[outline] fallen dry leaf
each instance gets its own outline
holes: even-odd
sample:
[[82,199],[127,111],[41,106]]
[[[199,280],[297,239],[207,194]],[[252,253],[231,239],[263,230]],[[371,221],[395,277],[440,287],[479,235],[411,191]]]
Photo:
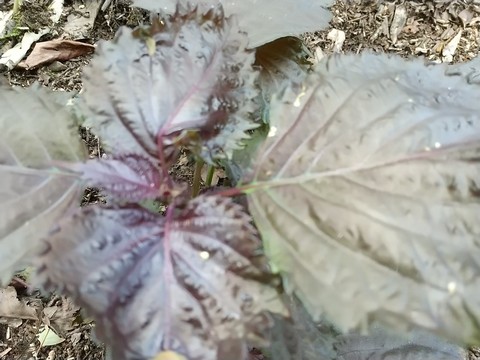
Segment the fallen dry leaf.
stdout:
[[77,41],[57,39],[54,40],[37,43],[31,53],[26,60],[18,64],[18,67],[26,69],[33,69],[57,61],[65,61],[94,52],[95,46],[90,44]]
[[11,321],[18,320],[18,319],[37,320],[38,318],[36,312],[34,308],[21,301],[17,297],[17,293],[14,287],[9,286],[0,290],[0,323],[7,324]]
[[66,297],[62,297],[62,302],[61,306],[49,306],[43,309],[43,321],[46,325],[51,326],[60,333],[64,333],[73,329],[74,328],[73,323],[80,308],[74,304],[72,300]]
[[48,326],[46,326],[37,334],[37,338],[40,343],[40,347],[53,346],[61,343],[66,340],[65,339],[59,336],[56,333],[53,329]]
[[467,26],[474,17],[474,14],[470,9],[466,8],[467,9],[463,9],[458,15],[463,24],[463,26]]
[[445,46],[442,51],[443,61],[443,62],[447,62],[449,63],[453,61],[453,57],[456,51],[458,45],[462,36],[462,31],[459,31]]
[[0,64],[6,65],[9,70],[13,69],[21,60],[29,50],[34,43],[49,32],[49,29],[41,29],[38,33],[28,32],[24,34],[21,41],[12,48],[6,51],[1,55],[0,60]]
[[333,52],[338,53],[340,53],[342,49],[343,44],[345,40],[345,32],[341,30],[336,29],[332,29],[327,35],[327,39],[331,40],[334,44],[333,45]]
[[390,37],[393,44],[397,43],[398,36],[402,31],[405,25],[407,17],[407,11],[405,6],[403,5],[399,5],[397,6],[396,6],[394,15],[391,26],[390,27]]
[[5,357],[12,349],[13,348],[9,347],[7,348],[1,352],[0,353],[0,359],[6,358]]

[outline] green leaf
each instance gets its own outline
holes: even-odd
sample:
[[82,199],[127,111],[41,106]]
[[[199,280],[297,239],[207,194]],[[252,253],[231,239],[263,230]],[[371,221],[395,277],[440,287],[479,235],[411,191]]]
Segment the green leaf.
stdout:
[[252,172],[252,161],[255,157],[256,153],[263,143],[268,133],[268,124],[264,124],[256,129],[250,134],[250,138],[244,141],[244,147],[233,152],[231,159],[228,159],[221,162],[225,169],[229,180],[234,184],[237,184],[242,181],[248,182]]
[[459,76],[445,76],[445,66],[425,66],[421,60],[407,61],[400,58],[367,53],[363,55],[335,56],[319,64],[317,71],[300,86],[292,86],[274,99],[272,106],[270,135],[256,162],[254,186],[259,190],[249,195],[249,207],[264,239],[267,252],[276,268],[282,272],[287,289],[296,293],[314,316],[325,315],[343,329],[364,329],[376,322],[398,330],[420,327],[454,340],[472,344],[480,339],[480,259],[479,255],[480,223],[480,89]]

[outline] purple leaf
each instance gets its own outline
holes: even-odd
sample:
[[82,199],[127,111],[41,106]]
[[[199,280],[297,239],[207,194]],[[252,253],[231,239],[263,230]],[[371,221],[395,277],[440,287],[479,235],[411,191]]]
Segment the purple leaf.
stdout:
[[411,61],[368,53],[358,56],[334,56],[320,63],[318,69],[300,87],[291,86],[272,102],[270,135],[256,162],[255,181],[258,190],[249,195],[249,209],[266,240],[266,249],[274,264],[283,272],[291,291],[296,292],[313,315],[325,314],[343,329],[362,328],[376,322],[400,330],[407,330],[417,326],[457,341],[472,343],[480,337],[478,322],[480,318],[480,258],[476,255],[480,250],[480,190],[480,87],[468,84],[461,76],[444,76],[445,66],[424,66],[422,60]]
[[[334,4],[334,0],[275,0],[275,3],[264,0],[243,0],[239,1],[229,0],[202,0],[194,3],[203,3],[211,6],[222,4],[228,16],[233,15],[237,16],[242,29],[248,34],[250,48],[254,48],[279,38],[289,36],[295,36],[307,32],[312,32],[321,30],[327,27],[331,18],[331,14],[328,8]],[[178,0],[134,0],[134,5],[148,10],[155,11],[160,10],[170,14],[174,12]],[[181,4],[187,1],[180,1]]]
[[275,290],[268,285],[271,278],[266,266],[265,259],[259,252],[260,242],[254,228],[240,206],[233,203],[231,199],[211,196],[201,196],[189,202],[184,209],[169,209],[166,218],[133,205],[114,208],[85,208],[83,212],[62,225],[60,231],[48,237],[49,249],[43,253],[38,262],[39,272],[37,282],[47,288],[58,287],[71,296],[95,318],[98,335],[111,346],[113,359],[149,359],[161,351],[170,350],[183,354],[190,359],[242,359],[246,352],[245,339],[260,341],[270,323],[265,311],[284,312]]
[[49,94],[37,85],[29,89],[14,89],[5,84],[0,84],[0,252],[0,284],[9,280],[14,271],[22,269],[29,261],[31,255],[41,247],[40,239],[70,207],[79,205],[82,188],[77,175],[56,168],[54,162],[79,162],[86,158],[86,154],[71,116],[65,108],[67,98],[58,94]]
[[246,49],[247,39],[232,20],[224,17],[220,6],[203,11],[191,7],[179,9],[175,14],[161,22],[156,20],[150,28],[133,31],[127,28],[121,28],[114,41],[100,43],[91,65],[85,72],[85,101],[91,112],[91,118],[88,123],[109,149],[117,153],[136,153],[161,159],[162,164],[167,164],[172,145],[190,145],[206,159],[229,156],[233,150],[239,147],[239,142],[247,136],[245,132],[256,126],[249,120],[249,114],[255,110],[253,99],[258,95],[253,85],[258,72],[253,71],[254,54]]
[[130,154],[128,155],[118,156],[108,159],[94,159],[82,164],[73,165],[74,170],[82,172],[82,177],[90,182],[91,186],[101,187],[103,191],[118,199],[122,199],[133,202],[138,202],[148,199],[154,199],[160,197],[161,193],[162,178],[159,168],[148,159],[140,155]]

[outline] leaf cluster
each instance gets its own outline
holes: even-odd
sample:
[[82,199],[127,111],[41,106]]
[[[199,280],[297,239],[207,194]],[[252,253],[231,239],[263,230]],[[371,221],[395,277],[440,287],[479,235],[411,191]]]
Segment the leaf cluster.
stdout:
[[[136,2],[154,13],[151,25],[135,29],[121,28],[114,40],[101,42],[84,76],[84,91],[76,101],[75,112],[67,105],[68,97],[50,93],[41,88],[15,89],[0,85],[0,278],[5,284],[16,270],[31,264],[36,269],[35,286],[69,295],[96,320],[97,336],[108,344],[111,359],[247,359],[249,345],[261,346],[273,359],[463,359],[462,345],[478,344],[480,337],[478,296],[480,181],[480,96],[478,60],[455,66],[427,66],[422,61],[369,53],[331,56],[311,69],[300,40],[290,36],[328,22],[327,1],[282,1],[277,14],[260,28],[258,15],[250,10],[257,0],[194,5],[162,0]],[[212,166],[224,166],[234,187],[193,196],[189,185],[175,181],[170,169],[184,148]],[[74,112],[83,114],[86,126],[101,138],[108,156],[88,160],[78,135]],[[107,196],[107,204],[78,207],[79,197],[86,185],[99,187]],[[288,6],[299,17],[290,23],[280,17]],[[247,194],[248,208],[231,196]],[[152,204],[162,204],[167,210],[161,213]]]

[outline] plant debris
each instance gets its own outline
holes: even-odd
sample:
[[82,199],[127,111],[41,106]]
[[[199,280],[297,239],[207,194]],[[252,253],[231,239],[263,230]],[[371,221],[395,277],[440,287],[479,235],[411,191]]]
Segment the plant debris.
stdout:
[[414,0],[404,1],[368,1],[353,0],[349,1],[337,1],[332,10],[334,17],[331,22],[331,28],[318,32],[305,34],[304,40],[314,53],[317,47],[327,54],[335,52],[335,42],[328,38],[328,34],[334,29],[345,31],[345,40],[341,51],[345,53],[351,52],[358,53],[365,49],[372,49],[378,52],[396,53],[405,57],[414,56],[423,56],[430,61],[437,62],[462,62],[470,60],[478,54],[480,43],[479,25],[480,21],[480,3],[462,0],[444,1],[418,1]]

